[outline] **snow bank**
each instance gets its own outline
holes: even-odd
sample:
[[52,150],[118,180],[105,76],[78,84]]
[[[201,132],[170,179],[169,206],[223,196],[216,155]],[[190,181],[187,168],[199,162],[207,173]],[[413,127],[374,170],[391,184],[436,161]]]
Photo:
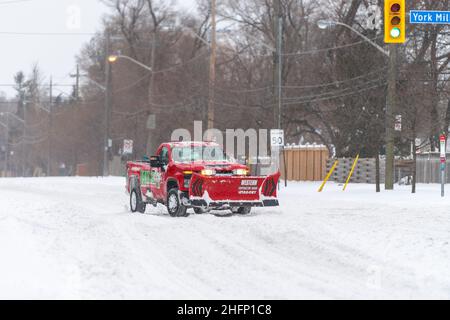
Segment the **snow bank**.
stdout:
[[441,199],[439,185],[419,185],[417,195],[410,195],[408,187],[400,187],[394,192],[375,193],[372,185],[350,185],[344,194],[338,184],[328,184],[323,193],[317,193],[318,183],[291,184],[281,191],[281,207],[254,209],[252,216],[221,218],[210,215],[192,215],[186,219],[169,218],[163,206],[148,209],[146,215],[129,213],[123,178],[46,178],[42,179],[0,179],[0,298],[117,299],[208,299],[387,298],[450,298],[450,198]]

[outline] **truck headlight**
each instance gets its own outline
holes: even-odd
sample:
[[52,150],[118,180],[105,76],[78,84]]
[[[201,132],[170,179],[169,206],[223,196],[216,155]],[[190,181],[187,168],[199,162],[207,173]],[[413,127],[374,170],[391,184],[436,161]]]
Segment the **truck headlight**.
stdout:
[[234,170],[233,171],[233,175],[244,176],[248,175],[248,170],[246,169],[236,169]]
[[205,169],[201,171],[201,175],[206,176],[212,176],[216,174],[216,171],[212,169]]

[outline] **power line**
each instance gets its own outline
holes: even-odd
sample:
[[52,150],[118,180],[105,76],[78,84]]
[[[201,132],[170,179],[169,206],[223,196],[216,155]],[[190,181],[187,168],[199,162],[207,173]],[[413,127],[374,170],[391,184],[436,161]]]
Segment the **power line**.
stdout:
[[132,83],[132,84],[124,86],[124,87],[114,90],[113,89],[113,93],[118,93],[132,88],[136,86],[149,77],[149,76],[147,73],[146,75]]
[[[288,56],[307,55],[312,54],[329,51],[332,50],[337,50],[354,46],[365,43],[367,43],[366,39],[361,41],[355,42],[349,44],[338,46],[331,47],[327,48],[317,49],[307,51],[290,53],[283,54],[283,56]],[[381,35],[369,40],[375,41],[383,36]]]
[[156,74],[168,72],[181,67],[186,66],[186,65],[195,61],[200,58],[205,56],[209,54],[209,52],[206,52],[201,54],[189,60],[165,69],[160,70],[152,72],[154,74]]
[[[71,87],[74,85],[72,84],[55,84],[52,86],[57,87]],[[0,84],[0,87],[14,87],[18,85],[15,84]],[[43,87],[47,87],[50,85],[45,84],[43,84],[39,86]]]
[[[336,99],[354,95],[376,88],[381,87],[386,85],[386,83],[376,85],[365,88],[361,88],[357,90],[348,93],[342,94],[344,92],[340,92],[341,94],[328,97],[323,97],[323,94],[319,95],[311,96],[307,97],[312,99],[306,100],[295,101],[287,102],[283,102],[283,105],[288,105],[307,104],[307,103],[323,101]],[[232,108],[241,109],[241,110],[245,108],[250,109],[265,109],[267,110],[274,106],[272,104],[258,105],[246,105],[232,104],[224,102],[216,102],[216,104]]]
[[34,1],[32,0],[12,0],[8,1],[0,1],[0,5],[14,4],[18,3],[29,2]]
[[[287,53],[282,54],[282,56],[298,56],[314,54],[322,52],[325,52],[333,50],[337,50],[346,48],[351,47],[365,43],[367,43],[367,41],[363,40],[344,45],[330,47],[326,48],[316,49],[305,51],[303,51]],[[273,57],[272,53],[268,54],[255,54],[252,56],[259,57]],[[375,41],[383,36],[381,35],[369,40]],[[244,52],[237,52],[236,55],[249,55]]]
[[316,99],[312,99],[307,101],[299,101],[287,102],[283,103],[283,105],[287,105],[306,104],[316,102],[331,100],[337,99],[349,96],[356,95],[362,92],[373,89],[381,87],[386,85],[386,83],[382,83],[384,84],[381,84],[362,89],[361,89],[357,91],[351,92],[347,94],[340,95]]
[[4,35],[23,36],[94,36],[95,34],[96,33],[68,32],[12,32],[2,31],[1,30],[0,35]]
[[[343,93],[349,90],[355,89],[351,87],[347,87],[347,88],[342,89],[334,91],[335,92],[328,92],[316,95],[305,96],[295,97],[286,97],[285,100],[295,100],[309,98],[318,98],[329,95],[333,96],[334,95]],[[368,84],[371,84],[375,82],[378,82],[385,79],[381,78],[377,78],[379,79],[373,79],[369,81],[359,84],[357,85],[362,86],[364,86]]]
[[282,88],[289,89],[304,89],[319,88],[326,87],[343,84],[364,78],[370,75],[372,75],[386,70],[386,67],[385,67],[372,72],[370,72],[353,78],[345,79],[347,80],[338,81],[322,84],[313,85],[297,86],[285,86]]
[[[354,81],[355,80],[361,79],[366,77],[386,70],[386,66],[377,70],[369,72],[353,78],[346,79],[341,81],[337,81],[321,84],[314,85],[294,86],[282,86],[282,88],[287,89],[304,89],[319,88],[333,86]],[[242,90],[226,89],[217,87],[215,88],[219,91],[234,93],[249,93],[262,91],[269,90],[273,89],[273,86],[266,86],[266,87],[247,89]]]

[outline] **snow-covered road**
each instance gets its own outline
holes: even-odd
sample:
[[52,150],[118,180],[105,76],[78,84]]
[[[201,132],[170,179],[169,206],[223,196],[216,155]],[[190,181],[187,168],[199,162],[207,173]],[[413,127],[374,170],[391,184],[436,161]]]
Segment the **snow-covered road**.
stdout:
[[274,209],[255,209],[251,216],[216,217],[211,215],[192,215],[188,218],[170,218],[163,207],[148,209],[145,215],[129,213],[123,178],[44,178],[40,179],[0,179],[0,298],[125,299],[241,299],[358,298],[450,298],[450,196],[441,200],[439,185],[420,185],[416,195],[411,195],[407,187],[398,188],[395,192],[376,194],[372,185],[351,185],[344,194],[338,184],[330,184],[322,194],[317,193],[318,183],[292,184],[281,192],[281,207]]

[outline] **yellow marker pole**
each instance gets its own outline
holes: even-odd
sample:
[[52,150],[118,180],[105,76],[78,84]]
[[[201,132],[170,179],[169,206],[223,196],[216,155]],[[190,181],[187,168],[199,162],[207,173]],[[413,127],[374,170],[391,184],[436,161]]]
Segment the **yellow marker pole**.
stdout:
[[357,163],[359,159],[359,154],[358,154],[353,164],[352,168],[348,177],[344,186],[343,191],[345,191],[348,184],[353,174],[356,167]]
[[327,182],[330,178],[337,166],[339,162],[340,161],[336,160],[333,165],[330,171],[324,180],[321,186],[318,191],[318,192],[322,192]]

